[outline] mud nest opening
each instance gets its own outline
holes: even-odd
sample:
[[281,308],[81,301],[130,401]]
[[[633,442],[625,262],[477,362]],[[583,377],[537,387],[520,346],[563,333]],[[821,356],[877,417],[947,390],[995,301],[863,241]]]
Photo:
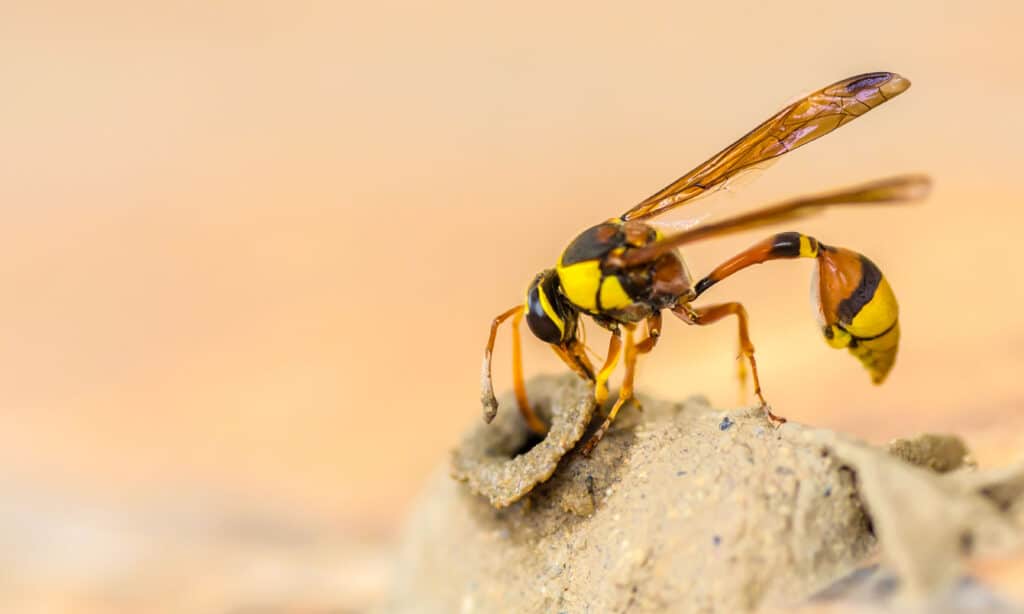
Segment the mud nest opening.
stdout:
[[540,377],[531,381],[529,392],[535,411],[550,428],[543,437],[528,429],[511,395],[505,395],[500,402],[498,412],[493,422],[487,425],[483,421],[467,435],[452,454],[452,477],[467,482],[473,491],[488,498],[494,507],[504,507],[522,498],[536,486],[551,477],[561,459],[579,442],[591,421],[595,408],[592,386],[577,377]]
[[514,450],[510,458],[513,459],[528,453],[532,450],[539,444],[546,439],[547,434],[543,435],[538,434],[529,429],[521,445]]

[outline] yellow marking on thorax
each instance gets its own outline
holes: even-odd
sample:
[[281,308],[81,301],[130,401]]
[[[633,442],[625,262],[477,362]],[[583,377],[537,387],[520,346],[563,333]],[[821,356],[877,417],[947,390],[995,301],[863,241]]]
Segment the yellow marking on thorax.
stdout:
[[596,313],[597,307],[596,300],[601,284],[602,274],[600,268],[600,262],[596,260],[587,260],[566,266],[559,263],[556,269],[563,292],[570,301],[579,308],[592,313]]
[[617,276],[609,275],[603,279],[600,290],[600,305],[603,310],[609,310],[624,309],[634,302],[622,286]]

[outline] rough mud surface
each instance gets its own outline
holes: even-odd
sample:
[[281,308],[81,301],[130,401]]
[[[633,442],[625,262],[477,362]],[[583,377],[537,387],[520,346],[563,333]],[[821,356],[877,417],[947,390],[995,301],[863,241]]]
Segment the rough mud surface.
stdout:
[[453,456],[453,464],[433,476],[406,529],[389,612],[742,612],[762,607],[846,603],[881,607],[950,598],[964,585],[964,557],[1019,551],[1023,547],[1024,467],[986,474],[971,471],[966,447],[953,436],[926,436],[895,442],[887,449],[874,448],[829,432],[789,423],[776,430],[758,409],[715,411],[701,397],[674,404],[645,398],[643,414],[627,409],[588,459],[573,449],[589,419],[589,393],[570,377],[533,379],[529,391],[555,427],[552,438],[521,454],[530,443],[511,397],[504,399],[495,424],[475,426]]
[[549,427],[547,435],[539,442],[523,426],[523,421],[514,404],[503,403],[503,409],[491,424],[482,423],[468,433],[452,456],[452,477],[467,482],[471,490],[488,498],[495,507],[504,507],[520,499],[540,483],[551,477],[561,459],[579,441],[591,419],[595,406],[592,388],[579,378],[567,380],[540,380],[533,383],[531,392],[537,401],[535,409],[539,416]]

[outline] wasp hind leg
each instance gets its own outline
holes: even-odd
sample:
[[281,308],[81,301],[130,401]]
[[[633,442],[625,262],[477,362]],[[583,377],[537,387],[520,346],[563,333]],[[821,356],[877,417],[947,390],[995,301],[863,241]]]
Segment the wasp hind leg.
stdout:
[[[730,302],[699,308],[693,308],[686,304],[681,304],[672,309],[673,313],[685,322],[693,325],[704,326],[712,324],[730,315],[736,315],[738,322],[739,347],[741,355],[749,365],[754,385],[754,391],[762,407],[771,421],[779,425],[786,422],[786,418],[774,414],[769,407],[763,395],[759,379],[753,344],[750,339],[747,313],[742,304],[735,302]],[[745,381],[746,371],[740,370],[741,381]]]
[[540,436],[547,432],[547,428],[530,406],[527,395],[523,373],[520,326],[525,313],[524,306],[517,306],[495,317],[492,322],[482,367],[481,382],[482,387],[481,400],[484,407],[484,421],[490,423],[496,414],[498,405],[494,392],[491,371],[491,361],[498,328],[508,319],[512,317],[512,360],[514,392],[519,409],[529,429]]
[[876,385],[883,382],[894,365],[899,343],[898,303],[891,287],[879,268],[864,255],[848,249],[824,245],[813,237],[796,232],[785,232],[770,237],[754,245],[723,263],[696,284],[695,288],[698,296],[722,280],[752,265],[778,259],[808,258],[817,260],[816,278],[812,286],[812,297],[826,341],[832,348],[846,348],[862,363]]

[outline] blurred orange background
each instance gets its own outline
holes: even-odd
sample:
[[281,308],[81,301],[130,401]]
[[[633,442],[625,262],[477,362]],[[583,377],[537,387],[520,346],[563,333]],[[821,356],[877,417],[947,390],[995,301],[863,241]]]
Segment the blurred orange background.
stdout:
[[[420,484],[479,414],[479,364],[490,318],[519,301],[533,273],[551,265],[576,232],[624,210],[747,131],[797,95],[861,71],[896,70],[914,83],[905,95],[777,164],[756,181],[671,216],[723,216],[776,199],[901,172],[928,171],[937,184],[929,202],[894,210],[838,211],[792,228],[868,254],[888,275],[901,301],[903,344],[897,367],[884,387],[873,387],[857,361],[823,344],[807,302],[811,263],[775,263],[747,271],[709,293],[708,300],[742,300],[749,310],[766,396],[784,416],[878,441],[922,430],[964,433],[983,464],[1002,464],[1024,449],[1021,376],[1024,365],[1024,287],[1015,250],[1024,196],[1020,174],[1024,95],[1021,3],[670,3],[644,5],[308,2],[50,3],[7,3],[0,25],[0,188],[3,302],[0,312],[0,473],[2,604],[27,608],[43,604],[102,609],[165,595],[164,608],[209,606],[223,591],[216,581],[192,603],[176,592],[198,573],[157,571],[194,558],[204,539],[252,518],[258,533],[286,527],[335,548],[293,560],[264,549],[271,578],[290,578],[256,604],[317,594],[302,566],[315,558],[326,605],[362,608],[382,586],[377,544],[391,541]],[[736,405],[734,324],[695,330],[672,319],[656,352],[640,363],[640,393],[678,398],[701,392],[722,406]],[[685,254],[697,277],[766,233],[760,232],[691,247]],[[562,369],[546,347],[526,341],[528,373]],[[507,332],[499,338],[497,387],[510,386]],[[219,574],[252,562],[227,556]]]

